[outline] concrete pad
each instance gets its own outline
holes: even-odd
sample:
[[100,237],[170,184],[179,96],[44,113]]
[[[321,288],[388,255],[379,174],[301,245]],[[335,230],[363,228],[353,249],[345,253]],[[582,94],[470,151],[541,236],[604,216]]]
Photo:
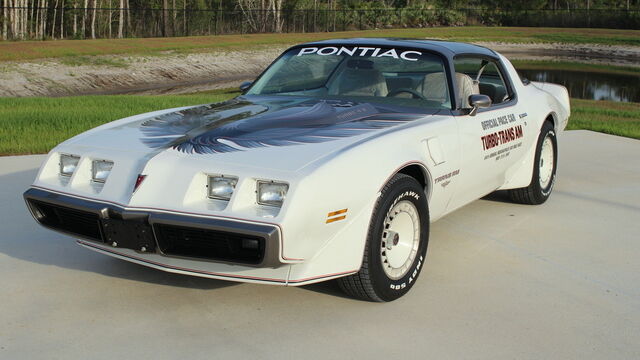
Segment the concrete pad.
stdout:
[[570,131],[560,138],[560,166],[555,190],[548,202],[541,206],[515,205],[499,193],[475,202],[433,224],[426,266],[412,292],[395,302],[379,305],[345,298],[332,282],[297,288],[232,283],[166,273],[107,257],[77,246],[71,238],[38,227],[25,209],[21,195],[34,178],[43,156],[0,157],[0,358],[83,358],[102,359],[129,358],[224,358],[299,359],[363,358],[412,359],[510,358],[527,359],[640,359],[640,141],[583,131]]

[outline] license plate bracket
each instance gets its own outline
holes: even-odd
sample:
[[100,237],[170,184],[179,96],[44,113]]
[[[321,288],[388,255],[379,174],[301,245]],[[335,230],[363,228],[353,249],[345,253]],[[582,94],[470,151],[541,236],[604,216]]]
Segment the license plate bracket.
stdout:
[[147,222],[136,220],[126,220],[109,218],[102,220],[102,225],[105,237],[105,242],[112,247],[132,249],[141,252],[155,252],[156,246],[151,226]]

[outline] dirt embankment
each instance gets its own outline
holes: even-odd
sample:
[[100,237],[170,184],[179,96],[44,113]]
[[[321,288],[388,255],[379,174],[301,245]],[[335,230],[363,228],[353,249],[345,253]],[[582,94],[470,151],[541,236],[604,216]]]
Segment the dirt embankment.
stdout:
[[[93,94],[122,94],[133,93],[140,94],[185,93],[237,86],[241,81],[252,80],[287,47],[271,47],[251,50],[185,54],[176,54],[168,53],[157,56],[110,56],[88,57],[72,60],[43,60],[23,62],[10,62],[0,63],[0,96],[7,97],[82,95]],[[548,44],[478,43],[500,52],[513,59],[552,60],[574,61],[629,66],[640,66],[640,47],[623,46]]]
[[621,66],[640,67],[640,47],[634,46],[605,45],[595,44],[522,44],[491,42],[477,42],[478,45],[485,46],[503,54],[510,59],[527,60],[542,60],[565,61]]
[[0,63],[0,96],[20,97],[31,96],[57,96],[99,94],[145,93],[162,93],[166,92],[179,93],[181,88],[188,88],[188,92],[233,86],[243,81],[252,79],[282,52],[285,48],[265,48],[260,50],[183,54],[163,54],[159,56],[116,56],[82,57],[79,64],[77,58],[72,63],[67,59],[59,60],[55,59],[24,62],[12,62]]

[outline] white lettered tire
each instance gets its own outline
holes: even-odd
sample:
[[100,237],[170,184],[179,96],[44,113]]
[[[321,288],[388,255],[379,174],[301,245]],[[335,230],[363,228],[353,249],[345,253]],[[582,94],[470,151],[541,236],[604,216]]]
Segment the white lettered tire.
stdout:
[[531,182],[528,187],[510,190],[509,195],[514,202],[525,204],[536,205],[544,203],[549,197],[553,189],[555,183],[558,155],[557,142],[555,130],[552,123],[547,121],[543,125],[538,138],[536,151],[535,155],[533,173]]
[[403,174],[396,174],[384,187],[374,209],[368,233],[362,265],[358,273],[339,279],[340,287],[349,295],[360,299],[379,302],[392,301],[404,295],[415,283],[425,261],[429,232],[429,216],[427,200],[422,187],[414,178]]

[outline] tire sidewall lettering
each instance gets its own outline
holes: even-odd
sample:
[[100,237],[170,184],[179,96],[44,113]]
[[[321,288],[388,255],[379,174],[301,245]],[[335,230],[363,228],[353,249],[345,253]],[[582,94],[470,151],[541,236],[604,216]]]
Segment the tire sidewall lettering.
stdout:
[[421,271],[426,254],[429,226],[428,207],[424,193],[419,184],[413,179],[407,181],[403,180],[396,183],[400,188],[390,188],[389,193],[394,194],[393,201],[383,203],[381,210],[383,209],[381,216],[388,216],[392,208],[399,202],[405,200],[412,202],[415,205],[420,217],[420,235],[421,239],[416,258],[407,272],[402,278],[395,280],[388,278],[384,271],[380,253],[383,227],[383,221],[377,220],[379,223],[372,234],[372,251],[369,255],[375,257],[376,264],[375,279],[381,285],[386,284],[380,288],[383,293],[378,295],[384,298],[389,299],[394,299],[400,297],[410,289],[415,283]]
[[390,289],[393,290],[401,290],[407,287],[408,284],[412,284],[415,280],[420,271],[424,257],[421,255],[418,260],[418,261],[413,269],[413,270],[407,281],[400,283],[396,283],[392,282],[390,285]]

